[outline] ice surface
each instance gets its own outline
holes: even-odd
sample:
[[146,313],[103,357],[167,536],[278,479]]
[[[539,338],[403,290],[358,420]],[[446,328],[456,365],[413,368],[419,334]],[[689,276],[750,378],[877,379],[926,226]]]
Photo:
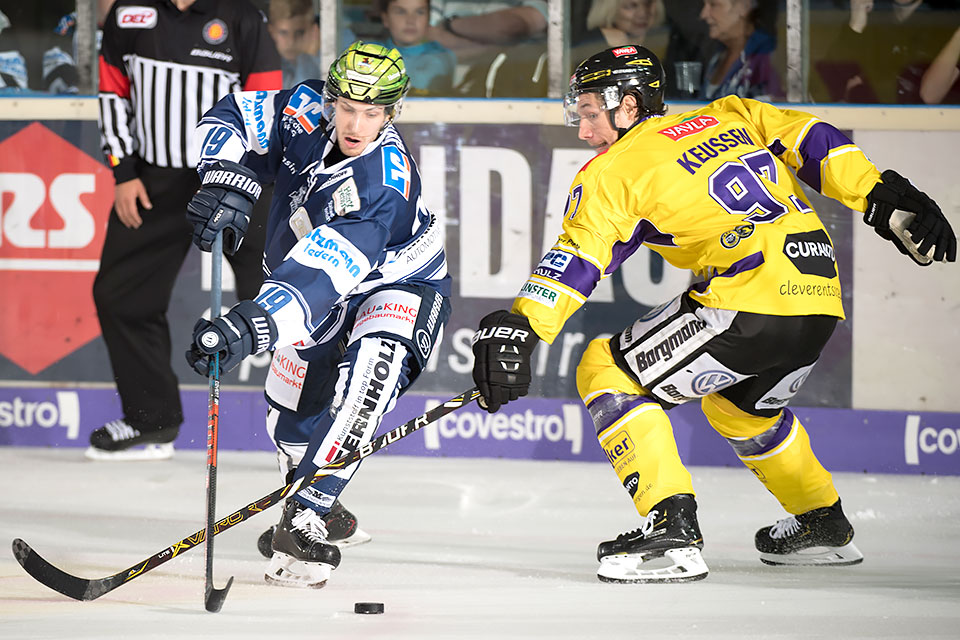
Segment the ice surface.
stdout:
[[[960,478],[846,474],[834,475],[866,561],[846,568],[776,568],[759,563],[752,541],[755,530],[784,516],[777,503],[745,468],[693,468],[710,575],[702,582],[672,585],[618,585],[597,582],[596,543],[639,525],[639,517],[607,464],[381,456],[368,459],[342,497],[375,540],[347,550],[326,589],[306,590],[272,587],[262,582],[265,563],[256,550],[257,535],[280,517],[277,507],[216,537],[215,585],[221,588],[231,574],[237,578],[220,614],[209,614],[203,608],[204,553],[201,546],[89,603],[70,600],[32,580],[8,551],[11,539],[19,536],[61,569],[85,577],[104,577],[135,564],[204,526],[205,464],[202,452],[179,452],[173,461],[113,463],[85,461],[80,450],[0,448],[0,535],[7,550],[0,554],[0,638],[500,638],[737,638],[960,638]],[[220,452],[218,513],[221,517],[282,485],[270,453]],[[354,615],[353,604],[359,601],[385,602],[384,615]]]

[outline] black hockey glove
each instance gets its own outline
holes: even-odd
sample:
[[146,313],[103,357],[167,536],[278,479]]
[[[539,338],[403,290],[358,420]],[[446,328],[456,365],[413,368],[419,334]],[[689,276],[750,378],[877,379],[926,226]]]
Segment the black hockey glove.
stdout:
[[[905,178],[893,170],[885,170],[881,176],[882,181],[874,186],[867,198],[867,209],[864,215],[864,222],[873,227],[878,235],[894,243],[902,253],[909,256],[919,265],[926,266],[935,261],[955,262],[957,244],[954,232],[937,204],[926,194],[920,191]],[[899,211],[915,214],[904,229],[903,223],[905,217]]]
[[231,256],[238,250],[249,225],[251,212],[262,190],[256,172],[237,163],[228,161],[217,161],[204,174],[201,187],[187,205],[187,219],[194,225],[193,242],[203,251],[211,251],[213,242],[218,232],[223,231],[224,252]]
[[473,350],[475,357],[473,377],[482,396],[481,403],[490,413],[496,412],[500,406],[527,394],[531,381],[531,355],[539,340],[526,317],[502,309],[489,314],[482,319],[473,338]]
[[235,305],[227,314],[211,321],[200,318],[195,325],[191,349],[186,352],[187,361],[196,372],[208,376],[210,356],[220,352],[220,371],[229,371],[239,364],[246,356],[263,352],[271,348],[276,341],[278,334],[275,322],[267,312],[253,301],[245,300]]

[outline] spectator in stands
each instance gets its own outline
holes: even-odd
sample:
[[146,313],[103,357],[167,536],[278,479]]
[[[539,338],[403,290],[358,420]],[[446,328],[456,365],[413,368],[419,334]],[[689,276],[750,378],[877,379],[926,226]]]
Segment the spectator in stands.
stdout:
[[573,41],[570,59],[571,71],[584,59],[603,49],[631,44],[644,46],[660,56],[666,51],[666,30],[656,34],[650,33],[664,24],[665,8],[662,0],[593,0],[586,18],[586,31]]
[[700,98],[712,100],[728,95],[767,100],[782,98],[783,94],[779,77],[773,65],[772,54],[776,46],[775,37],[757,26],[759,16],[757,0],[705,0],[699,17],[708,25],[710,38],[720,42],[716,51],[708,60],[704,75]]
[[78,93],[78,72],[72,55],[74,27],[76,23],[74,10],[75,4],[69,0],[51,0],[40,7],[12,0],[0,0],[0,94],[34,91],[61,94]]
[[960,28],[958,28],[948,42],[940,51],[922,76],[920,87],[920,96],[924,103],[929,104],[949,103],[953,104],[960,103],[960,57]]
[[380,16],[388,36],[380,43],[389,48],[395,48],[399,50],[406,65],[406,70],[410,78],[410,95],[451,95],[453,76],[456,64],[456,58],[452,52],[438,42],[426,39],[429,25],[430,0],[380,0]]
[[[319,24],[314,9],[313,0],[271,0],[269,7],[268,29],[281,57],[281,65],[284,88],[288,88],[306,79],[323,77],[317,55],[319,48]],[[316,42],[316,51],[309,50]]]

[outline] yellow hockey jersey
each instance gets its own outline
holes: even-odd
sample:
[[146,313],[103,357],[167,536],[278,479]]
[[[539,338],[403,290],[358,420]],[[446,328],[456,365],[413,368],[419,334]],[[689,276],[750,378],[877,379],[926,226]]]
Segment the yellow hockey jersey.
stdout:
[[634,127],[604,153],[592,159],[578,173],[569,192],[561,236],[527,280],[513,304],[513,311],[528,317],[538,336],[551,343],[569,317],[585,302],[599,280],[610,275],[643,244],[677,268],[690,269],[703,280],[690,288],[690,295],[705,306],[781,316],[821,314],[843,317],[840,285],[832,241],[817,214],[805,200],[796,178],[853,209],[864,211],[868,192],[880,181],[879,171],[841,131],[808,113],[781,109],[765,103],[729,95],[697,110],[673,116],[648,118]]

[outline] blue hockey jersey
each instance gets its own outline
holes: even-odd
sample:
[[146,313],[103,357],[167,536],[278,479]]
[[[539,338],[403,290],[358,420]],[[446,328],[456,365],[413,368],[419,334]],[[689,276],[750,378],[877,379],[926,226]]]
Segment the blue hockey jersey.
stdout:
[[233,93],[219,101],[199,122],[196,139],[201,142],[199,169],[201,176],[217,159],[238,162],[256,171],[263,183],[276,182],[268,220],[264,258],[265,281],[256,302],[275,319],[279,335],[276,347],[294,344],[301,348],[323,343],[325,335],[333,335],[342,323],[351,300],[374,289],[395,283],[426,284],[447,297],[451,291],[443,243],[444,231],[422,202],[420,177],[414,161],[392,123],[357,157],[342,158],[328,167],[324,160],[336,143],[336,129],[322,114],[323,81],[309,80],[288,90]]

